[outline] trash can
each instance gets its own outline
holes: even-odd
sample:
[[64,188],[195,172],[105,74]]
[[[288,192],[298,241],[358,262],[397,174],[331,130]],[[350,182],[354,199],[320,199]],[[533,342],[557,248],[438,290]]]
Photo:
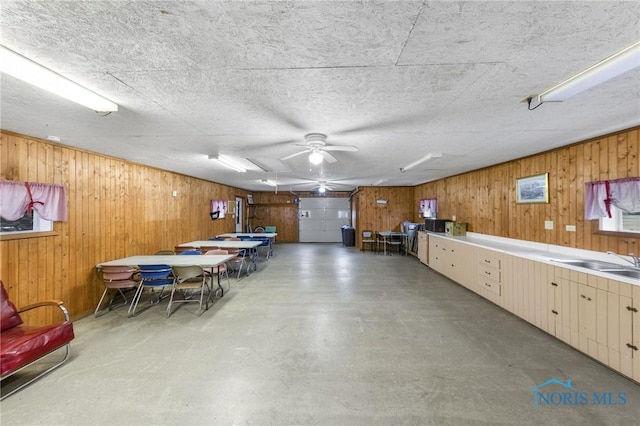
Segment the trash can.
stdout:
[[342,242],[344,246],[350,247],[355,246],[355,229],[352,227],[348,225],[343,225],[342,228]]

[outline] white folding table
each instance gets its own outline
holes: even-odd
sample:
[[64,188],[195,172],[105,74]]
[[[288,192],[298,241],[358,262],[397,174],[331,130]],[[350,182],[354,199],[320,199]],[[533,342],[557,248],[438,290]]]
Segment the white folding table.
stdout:
[[261,245],[263,241],[252,241],[242,240],[238,241],[220,240],[198,240],[180,244],[178,247],[193,247],[197,248],[206,247],[219,247],[222,249],[226,248],[244,250],[249,253],[249,263],[247,266],[247,275],[249,275],[252,266],[256,271],[258,259],[257,252],[257,247]]

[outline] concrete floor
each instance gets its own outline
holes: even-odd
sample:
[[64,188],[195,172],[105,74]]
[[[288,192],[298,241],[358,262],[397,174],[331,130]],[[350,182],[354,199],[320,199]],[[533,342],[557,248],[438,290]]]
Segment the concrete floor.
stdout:
[[[1,425],[223,425],[240,424],[263,425],[530,425],[638,424],[640,413],[640,386],[609,370],[566,345],[425,267],[414,257],[376,255],[335,244],[277,244],[275,257],[260,265],[258,272],[238,282],[232,279],[232,290],[200,317],[195,317],[195,305],[182,306],[168,320],[164,315],[167,302],[127,319],[125,308],[75,322],[76,338],[72,345],[72,358],[66,365],[1,402]],[[570,380],[577,392],[613,392],[613,402],[624,391],[625,405],[544,405],[534,409],[533,387],[550,379]],[[552,384],[547,390],[560,392],[564,389]]]

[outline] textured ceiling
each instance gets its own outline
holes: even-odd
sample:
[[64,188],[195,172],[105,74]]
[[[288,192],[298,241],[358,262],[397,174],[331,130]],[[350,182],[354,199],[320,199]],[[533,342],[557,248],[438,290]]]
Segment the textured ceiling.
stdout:
[[[0,126],[4,129],[42,138],[58,136],[64,144],[251,190],[273,190],[259,182],[263,179],[277,180],[280,190],[307,190],[319,180],[333,182],[336,189],[350,189],[387,179],[382,185],[413,185],[537,153],[609,132],[640,124],[640,68],[561,103],[545,104],[531,112],[520,99],[540,92],[640,39],[640,2],[480,1],[463,2],[275,1],[2,1],[0,43],[120,104],[120,111],[103,116],[2,74]],[[339,161],[311,167],[305,155],[278,160],[303,149],[305,133],[326,132],[329,144],[357,146],[358,152],[331,152]],[[233,156],[250,168],[247,173],[236,173],[208,159],[209,153]],[[400,168],[431,152],[443,152],[443,156],[401,174]],[[247,161],[248,157],[268,165],[266,172]]]

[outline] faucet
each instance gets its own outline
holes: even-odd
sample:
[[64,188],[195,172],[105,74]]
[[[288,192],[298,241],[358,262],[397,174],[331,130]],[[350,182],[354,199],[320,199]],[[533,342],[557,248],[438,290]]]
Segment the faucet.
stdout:
[[606,254],[615,256],[629,263],[630,263],[636,268],[640,269],[640,257],[636,256],[632,253],[629,253],[629,256],[631,256],[632,260],[630,260],[611,251],[607,251]]

